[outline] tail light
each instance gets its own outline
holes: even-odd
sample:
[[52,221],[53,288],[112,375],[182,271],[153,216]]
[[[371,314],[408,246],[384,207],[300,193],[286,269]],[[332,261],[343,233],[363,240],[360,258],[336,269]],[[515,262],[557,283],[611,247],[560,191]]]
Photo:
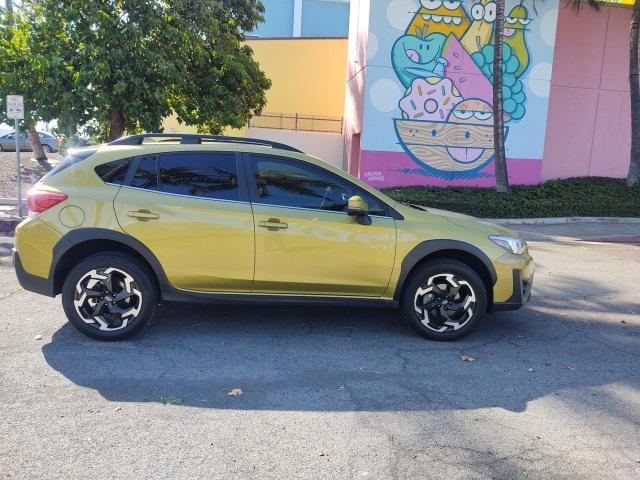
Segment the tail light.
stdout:
[[33,189],[28,192],[27,203],[30,214],[36,214],[41,213],[66,200],[68,197],[65,193],[52,192],[44,190],[37,190]]

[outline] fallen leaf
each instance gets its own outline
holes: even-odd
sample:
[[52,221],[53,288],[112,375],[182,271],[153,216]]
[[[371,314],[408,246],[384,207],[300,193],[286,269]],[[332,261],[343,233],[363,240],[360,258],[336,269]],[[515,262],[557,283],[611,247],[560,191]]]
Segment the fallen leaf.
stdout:
[[534,372],[534,369],[532,368],[528,368],[528,372]]
[[228,393],[229,396],[242,396],[243,394],[243,393],[242,389],[238,388],[233,388],[235,389],[231,389]]
[[42,340],[43,336],[42,338],[42,335],[36,335],[35,338],[35,340]]
[[183,399],[179,397],[175,396],[167,395],[169,396],[161,396],[160,399],[163,404],[168,405],[180,405],[183,403]]
[[119,406],[117,407],[112,411],[117,412],[122,410],[122,408],[123,407]]
[[464,362],[471,362],[475,361],[475,358],[471,357],[472,356],[464,355],[465,354],[461,355],[460,360]]
[[620,322],[621,324],[625,324],[628,323],[624,320],[621,320]]

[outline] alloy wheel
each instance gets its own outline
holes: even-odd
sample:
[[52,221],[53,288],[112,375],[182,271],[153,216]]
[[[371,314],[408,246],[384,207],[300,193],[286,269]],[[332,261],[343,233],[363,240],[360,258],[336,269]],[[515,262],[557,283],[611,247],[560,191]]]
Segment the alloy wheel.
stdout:
[[113,331],[122,329],[136,320],[140,313],[142,306],[142,294],[133,277],[124,271],[113,267],[93,269],[80,278],[75,287],[74,298],[74,306],[80,318],[86,323],[102,331]]
[[414,309],[422,325],[436,332],[455,331],[467,324],[475,314],[476,298],[475,292],[469,282],[450,273],[443,273],[432,276],[421,286],[417,289],[414,300]]

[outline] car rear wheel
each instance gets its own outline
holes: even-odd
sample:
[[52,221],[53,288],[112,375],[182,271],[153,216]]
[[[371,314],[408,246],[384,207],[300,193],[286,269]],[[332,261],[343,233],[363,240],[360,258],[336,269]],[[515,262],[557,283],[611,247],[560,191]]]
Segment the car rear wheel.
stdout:
[[47,153],[51,153],[52,151],[52,147],[46,144],[43,144],[42,146],[43,150]]
[[462,262],[442,258],[428,262],[414,271],[406,282],[401,299],[401,313],[403,318],[414,331],[426,338],[434,340],[455,340],[469,334],[477,325],[486,312],[487,302],[487,295],[485,286],[477,272]]
[[62,291],[62,302],[65,313],[71,323],[81,332],[90,337],[102,340],[117,340],[126,338],[138,332],[152,320],[156,310],[158,299],[157,287],[149,270],[132,256],[118,252],[92,255],[80,262],[70,271],[65,280]]

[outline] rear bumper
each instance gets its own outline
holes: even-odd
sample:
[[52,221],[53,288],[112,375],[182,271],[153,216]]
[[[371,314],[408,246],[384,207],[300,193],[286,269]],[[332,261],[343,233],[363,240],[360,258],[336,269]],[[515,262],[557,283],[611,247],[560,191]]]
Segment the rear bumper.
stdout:
[[502,311],[515,310],[520,308],[530,300],[534,274],[534,265],[532,260],[523,269],[515,269],[512,271],[513,279],[513,292],[510,298],[503,302],[495,302],[491,311]]
[[28,273],[24,269],[18,252],[14,251],[13,260],[16,275],[21,286],[23,289],[30,291],[51,297],[55,297],[53,281],[50,279],[41,277]]

